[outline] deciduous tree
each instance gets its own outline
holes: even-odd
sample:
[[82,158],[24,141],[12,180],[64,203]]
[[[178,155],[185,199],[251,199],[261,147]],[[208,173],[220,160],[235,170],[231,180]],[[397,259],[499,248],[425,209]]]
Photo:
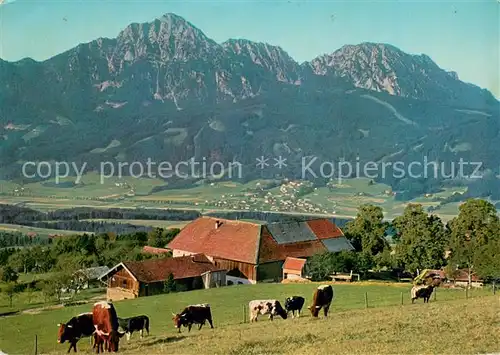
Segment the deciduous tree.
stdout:
[[499,237],[500,222],[494,205],[487,201],[479,199],[469,199],[459,207],[459,215],[450,221],[447,226],[451,235],[450,242],[450,262],[454,265],[467,268],[469,276],[469,285],[471,282],[471,275],[477,267],[487,276],[492,276],[487,259],[491,259],[492,264],[497,262],[495,257],[491,254],[491,250],[496,248]]
[[444,226],[439,217],[427,214],[421,205],[417,204],[409,204],[405,209],[404,214],[394,219],[393,224],[398,233],[396,249],[396,257],[399,264],[403,266],[405,270],[414,273],[417,269],[436,268],[443,266],[445,262],[444,257],[447,240]]

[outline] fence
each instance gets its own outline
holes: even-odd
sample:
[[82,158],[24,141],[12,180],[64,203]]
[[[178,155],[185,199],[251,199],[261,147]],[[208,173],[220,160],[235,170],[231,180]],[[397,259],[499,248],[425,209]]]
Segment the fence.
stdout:
[[[336,294],[337,303],[334,299],[330,308],[330,312],[351,310],[363,308],[368,309],[384,307],[412,305],[409,290],[395,294],[382,295],[379,293],[361,292],[355,300],[351,295],[348,303],[342,303],[338,302],[339,298],[339,293],[336,289]],[[494,283],[491,287],[486,287],[482,289],[463,289],[459,288],[455,289],[446,289],[438,291],[439,287],[434,289],[429,302],[444,302],[462,299],[468,299],[482,297],[492,295],[496,295],[496,287]],[[241,322],[237,323],[230,323],[233,325],[250,322],[248,311],[248,304],[242,306]],[[301,312],[308,311],[305,304]],[[413,303],[423,302],[422,299],[417,299]],[[230,325],[228,322],[223,324]],[[340,294],[341,298],[344,295]]]
[[[365,290],[362,290],[365,286],[345,286],[334,284],[336,297],[330,308],[330,312],[341,312],[359,309],[372,309],[384,307],[411,306],[410,290],[406,287],[404,291],[399,291],[393,286],[378,286],[378,290],[373,286],[367,286]],[[463,299],[467,300],[487,296],[496,295],[496,285],[494,284],[490,287],[486,287],[482,289],[445,289],[435,288],[430,300],[430,302],[444,302]],[[250,323],[250,318],[248,302],[245,302],[241,305],[233,308],[229,305],[225,305],[222,313],[227,314],[226,319],[221,321],[218,327],[224,327]],[[35,335],[34,346],[34,354],[38,355],[40,350],[39,339],[38,335]],[[309,313],[307,309],[307,298],[301,313]],[[420,298],[415,303],[423,302]],[[214,317],[216,321],[219,317]],[[287,290],[287,293],[292,292]]]

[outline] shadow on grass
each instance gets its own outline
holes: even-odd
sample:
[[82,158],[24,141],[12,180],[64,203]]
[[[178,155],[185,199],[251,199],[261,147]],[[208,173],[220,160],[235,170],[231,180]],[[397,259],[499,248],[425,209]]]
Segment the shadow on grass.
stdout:
[[184,336],[173,336],[171,337],[161,338],[145,342],[142,343],[142,345],[148,346],[152,346],[162,344],[168,344],[181,341],[187,337]]
[[19,313],[19,311],[8,311],[10,312],[6,312],[0,313],[0,317],[3,317],[15,315]]

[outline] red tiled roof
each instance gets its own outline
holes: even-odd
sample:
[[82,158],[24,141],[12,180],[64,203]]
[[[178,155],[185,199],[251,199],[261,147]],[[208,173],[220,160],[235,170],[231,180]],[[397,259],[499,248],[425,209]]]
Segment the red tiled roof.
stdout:
[[[452,275],[447,275],[447,277],[448,279],[457,281],[462,282],[468,282],[468,273],[467,269],[460,269],[456,271],[455,277],[452,277]],[[472,273],[471,277],[471,281],[474,282],[482,282],[482,281],[478,276],[473,273]]]
[[172,273],[175,279],[181,279],[199,276],[208,271],[221,271],[221,269],[212,264],[206,256],[202,255],[196,255],[192,256],[187,256],[171,258],[157,259],[152,259],[138,262],[132,261],[128,261],[122,263],[133,275],[138,281],[149,283],[155,282],[159,282],[167,280],[170,273]]
[[340,228],[335,225],[334,223],[327,219],[318,219],[314,220],[310,220],[306,222],[309,227],[313,232],[319,239],[325,239],[339,237],[344,236],[344,235]]
[[306,259],[295,258],[291,257],[287,257],[283,265],[283,269],[287,269],[291,270],[302,271],[303,268],[306,263]]
[[[212,257],[254,264],[284,260],[288,257],[308,257],[327,250],[322,240],[337,238],[344,236],[341,230],[329,220],[325,219],[312,220],[304,222],[317,239],[304,241],[290,241],[283,243],[278,243],[266,226],[255,223],[207,217],[201,217],[185,226],[168,246],[168,248],[193,253],[202,253]],[[222,222],[221,227],[215,228],[216,221]],[[295,236],[293,230],[287,230],[288,235]],[[300,228],[301,224],[294,223]]]
[[278,244],[271,235],[270,233],[267,233],[267,229],[264,229],[261,239],[259,254],[259,263],[285,260],[288,257],[309,257],[321,252],[325,252],[326,248],[320,240],[306,241],[287,244]]
[[144,246],[143,249],[143,253],[154,254],[162,254],[170,252],[170,250],[169,249],[153,247],[149,246]]
[[[201,217],[185,226],[181,231],[168,246],[169,249],[175,249],[193,253],[202,253],[210,256],[224,259],[256,264],[261,225],[254,223],[230,220],[208,217]],[[223,223],[215,230],[216,220]]]

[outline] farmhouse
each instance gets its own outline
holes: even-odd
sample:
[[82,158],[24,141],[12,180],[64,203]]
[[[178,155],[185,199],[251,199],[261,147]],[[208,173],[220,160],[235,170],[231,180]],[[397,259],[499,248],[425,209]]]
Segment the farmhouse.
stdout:
[[171,274],[176,284],[182,286],[184,290],[188,290],[221,286],[226,285],[225,274],[225,270],[215,266],[204,254],[195,254],[187,256],[174,258],[153,259],[137,262],[126,261],[118,264],[101,277],[107,283],[107,300],[116,300],[129,299],[162,293],[164,289],[165,283]]
[[201,217],[185,226],[168,246],[172,251],[174,257],[201,253],[206,255],[216,266],[228,270],[227,279],[234,283],[255,283],[259,281],[279,281],[282,277],[282,269],[283,263],[287,257],[306,258],[322,252],[329,251],[335,252],[345,250],[355,250],[338,227],[328,219],[319,219],[304,221],[292,221],[264,224],[207,217]]
[[461,287],[469,287],[467,286],[479,288],[483,287],[484,281],[481,279],[474,273],[471,274],[471,282],[469,286],[469,277],[467,269],[458,269],[453,272],[453,274],[447,275],[448,280],[456,286]]
[[299,258],[287,257],[284,262],[283,267],[283,279],[297,280],[301,280],[306,278],[307,273],[306,268],[306,264],[307,260],[305,259]]

